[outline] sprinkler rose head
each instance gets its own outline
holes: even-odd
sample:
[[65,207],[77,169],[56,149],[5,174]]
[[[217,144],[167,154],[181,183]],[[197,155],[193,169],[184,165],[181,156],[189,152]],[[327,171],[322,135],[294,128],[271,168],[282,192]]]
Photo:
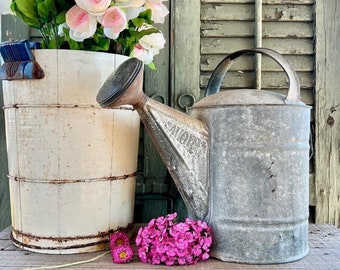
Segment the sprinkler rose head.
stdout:
[[143,98],[144,94],[142,90],[143,80],[143,63],[139,60],[135,58],[131,58],[124,62],[116,69],[113,72],[104,83],[97,95],[96,99],[100,106],[105,108],[108,107],[117,107],[117,106],[130,104],[131,105],[136,105]]

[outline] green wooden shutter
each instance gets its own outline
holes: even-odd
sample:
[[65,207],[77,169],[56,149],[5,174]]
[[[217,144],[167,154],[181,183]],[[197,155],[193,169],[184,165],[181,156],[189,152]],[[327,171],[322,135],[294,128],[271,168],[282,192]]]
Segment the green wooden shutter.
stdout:
[[[7,156],[6,145],[5,130],[4,111],[2,110],[3,104],[3,99],[2,84],[0,80],[0,231],[11,224],[10,211],[10,206],[9,191],[7,173],[8,175]],[[14,17],[10,15],[0,16],[0,30],[1,36],[0,41],[2,42],[10,40],[20,40],[27,39],[29,35],[29,31],[28,27],[21,23],[20,19]]]

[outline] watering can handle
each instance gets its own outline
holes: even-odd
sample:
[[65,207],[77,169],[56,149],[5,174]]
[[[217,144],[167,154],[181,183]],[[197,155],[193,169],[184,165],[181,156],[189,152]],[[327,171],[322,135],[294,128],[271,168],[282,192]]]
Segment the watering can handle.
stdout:
[[258,53],[266,55],[270,57],[276,61],[283,69],[287,75],[289,80],[289,87],[288,92],[286,97],[286,101],[300,101],[300,88],[299,79],[296,73],[287,60],[280,54],[270,49],[264,48],[254,48],[252,49],[246,49],[237,51],[229,55],[221,61],[212,74],[209,80],[206,92],[206,96],[219,92],[221,84],[226,73],[229,68],[233,62],[233,60],[243,55],[248,54],[253,54]]

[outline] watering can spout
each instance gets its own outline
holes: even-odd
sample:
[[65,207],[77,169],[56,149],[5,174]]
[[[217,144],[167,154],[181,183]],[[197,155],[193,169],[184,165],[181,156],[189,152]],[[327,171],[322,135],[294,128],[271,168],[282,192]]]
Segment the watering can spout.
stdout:
[[142,89],[143,81],[143,63],[134,58],[131,58],[123,63],[106,81],[100,90],[97,96],[97,101],[101,107],[113,108],[122,105],[132,105],[139,115],[145,127],[156,147],[163,161],[171,175],[192,217],[197,219],[204,220],[207,218],[209,205],[208,192],[209,141],[208,132],[204,123],[185,114],[152,99],[148,97],[144,94]]

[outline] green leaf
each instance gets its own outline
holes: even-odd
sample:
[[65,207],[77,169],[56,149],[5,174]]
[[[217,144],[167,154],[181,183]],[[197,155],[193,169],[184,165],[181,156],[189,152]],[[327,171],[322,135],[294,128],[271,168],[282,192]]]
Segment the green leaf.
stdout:
[[60,12],[69,10],[71,7],[75,5],[75,1],[73,0],[55,0],[54,3],[55,1],[55,5],[56,7],[57,13],[61,13]]
[[137,39],[139,40],[141,38],[146,35],[149,35],[155,33],[159,33],[160,31],[156,28],[151,28],[149,29],[144,30],[140,31],[136,31],[138,32],[135,34]]
[[66,21],[66,11],[59,13],[56,18],[56,24],[60,25],[61,24],[65,23]]
[[35,0],[13,0],[11,6],[12,11],[14,11],[16,15],[22,19],[25,23],[34,28],[38,28],[38,30],[41,26],[38,13],[37,10],[37,4]]
[[55,20],[56,14],[56,8],[54,2],[54,0],[42,0],[44,1],[40,1],[37,5],[37,10],[38,14],[40,17],[42,22],[47,23],[53,21],[54,18]]
[[151,70],[158,71],[156,65],[155,66],[154,62],[150,62],[152,63],[148,64],[148,66]]
[[140,13],[138,17],[131,20],[132,23],[134,28],[139,27],[140,27],[145,23],[150,25],[154,23],[151,19],[151,17],[152,13],[150,9],[148,9]]
[[68,40],[67,38],[67,41],[69,45],[70,49],[75,50],[80,50],[82,46],[81,47],[81,43],[79,43],[69,38]]
[[144,11],[139,14],[139,17],[144,18],[147,22],[148,24],[152,24],[155,22],[151,19],[152,17],[152,13],[151,9],[148,9]]

